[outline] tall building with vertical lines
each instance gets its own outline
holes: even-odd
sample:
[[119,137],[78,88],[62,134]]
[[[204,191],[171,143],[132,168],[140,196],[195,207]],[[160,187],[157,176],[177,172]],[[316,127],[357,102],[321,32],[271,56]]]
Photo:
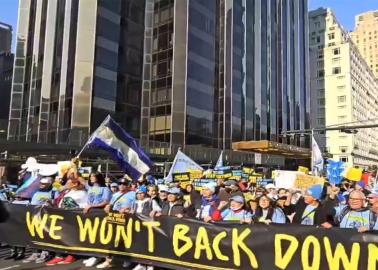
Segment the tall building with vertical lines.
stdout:
[[144,145],[154,148],[155,141],[164,142],[169,146],[198,145],[230,150],[232,142],[248,140],[268,140],[305,146],[306,142],[304,138],[285,138],[280,136],[282,131],[309,128],[309,95],[308,36],[307,1],[297,0],[183,0],[179,1],[169,0],[160,1],[146,0],[144,63],[142,102],[141,139]]
[[109,114],[113,115],[129,132],[135,135],[139,134],[140,98],[143,49],[144,17],[144,1],[123,0],[20,0],[16,51],[9,123],[8,138],[14,140],[47,143],[61,143],[84,144],[89,135],[101,122]]

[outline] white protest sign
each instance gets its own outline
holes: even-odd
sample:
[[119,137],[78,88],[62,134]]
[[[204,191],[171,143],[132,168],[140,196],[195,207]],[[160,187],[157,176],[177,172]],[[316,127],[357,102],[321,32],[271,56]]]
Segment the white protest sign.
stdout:
[[295,185],[295,181],[297,177],[297,175],[301,174],[305,174],[304,173],[296,171],[295,171],[275,170],[275,184],[276,188],[282,188],[289,189],[294,187]]

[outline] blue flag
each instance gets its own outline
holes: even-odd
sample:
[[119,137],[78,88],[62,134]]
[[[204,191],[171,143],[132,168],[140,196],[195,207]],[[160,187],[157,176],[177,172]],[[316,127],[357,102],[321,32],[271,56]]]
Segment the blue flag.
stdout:
[[124,130],[109,116],[104,121],[91,136],[88,142],[88,146],[95,146],[108,152],[119,165],[125,173],[129,175],[132,179],[136,180],[151,170],[153,163],[147,155],[138,144],[135,139]]

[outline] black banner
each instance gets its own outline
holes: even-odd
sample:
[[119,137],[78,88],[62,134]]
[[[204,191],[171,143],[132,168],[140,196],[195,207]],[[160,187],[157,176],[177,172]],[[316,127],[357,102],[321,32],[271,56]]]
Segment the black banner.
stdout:
[[262,224],[246,225],[226,223],[209,224],[194,220],[161,217],[154,220],[137,216],[114,213],[108,216],[102,211],[91,211],[88,216],[76,211],[18,205],[8,205],[11,215],[7,222],[0,224],[0,241],[19,246],[29,245],[40,249],[51,250],[73,254],[95,255],[100,256],[108,255],[125,256],[134,261],[147,263],[172,269],[207,269],[211,270],[234,269],[329,269],[333,270],[344,269],[377,269],[378,259],[378,235],[370,233],[363,234],[347,229],[325,229],[306,226],[288,225],[266,225]]

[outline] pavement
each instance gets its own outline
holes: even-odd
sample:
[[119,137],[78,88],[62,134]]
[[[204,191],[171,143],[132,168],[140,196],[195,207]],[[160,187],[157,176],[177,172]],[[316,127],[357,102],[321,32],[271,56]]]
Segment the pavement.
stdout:
[[[68,265],[46,266],[44,264],[26,263],[22,263],[22,261],[6,260],[3,259],[8,256],[10,252],[10,248],[0,248],[0,270],[35,270],[33,269],[49,270],[93,270],[98,268],[92,267],[84,267],[83,262],[84,258],[79,259],[73,263]],[[134,267],[126,268],[122,268],[122,260],[116,260],[115,265],[111,268],[107,269],[120,269],[124,270],[131,269]],[[26,249],[26,258],[32,253],[31,249]],[[157,269],[159,268],[154,268]]]

